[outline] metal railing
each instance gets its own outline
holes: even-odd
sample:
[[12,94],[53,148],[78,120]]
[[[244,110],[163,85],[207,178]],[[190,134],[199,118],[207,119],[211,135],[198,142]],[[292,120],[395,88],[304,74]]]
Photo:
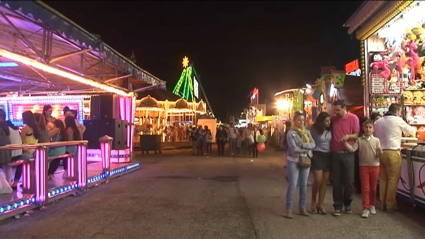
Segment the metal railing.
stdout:
[[[48,180],[47,170],[49,161],[48,152],[48,148],[69,146],[77,146],[77,151],[76,155],[68,155],[68,177],[71,181],[76,180],[76,186],[72,186],[74,188],[84,188],[87,183],[87,145],[88,141],[84,140],[80,141],[66,141],[62,142],[40,143],[32,145],[8,145],[0,147],[0,150],[14,150],[18,149],[27,150],[34,150],[33,157],[32,159],[22,161],[23,169],[22,177],[23,179],[22,190],[24,194],[34,194],[35,204],[42,204],[48,202],[49,197],[48,186],[47,184]],[[64,155],[60,155],[56,158],[59,158]]]

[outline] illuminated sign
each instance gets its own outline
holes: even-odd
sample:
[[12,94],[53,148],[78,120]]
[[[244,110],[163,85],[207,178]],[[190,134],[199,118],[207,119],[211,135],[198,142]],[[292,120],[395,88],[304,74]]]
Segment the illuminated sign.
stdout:
[[359,69],[356,70],[348,73],[346,73],[346,75],[355,76],[361,76],[361,70]]
[[273,120],[273,116],[257,116],[256,119],[257,122],[271,121]]
[[359,63],[357,59],[351,62],[346,64],[345,67],[345,73],[349,73],[355,71],[359,69]]
[[[12,113],[11,118],[14,120],[18,121],[22,120],[22,113],[26,111],[31,111],[34,113],[40,113],[41,115],[44,105],[45,104],[12,104],[11,109]],[[51,105],[53,109],[52,116],[56,118],[57,119],[63,120],[64,118],[63,113],[63,109],[66,105],[67,106],[71,109],[79,110],[80,106],[78,103],[74,103],[68,102],[70,103],[58,104],[53,104]]]
[[193,79],[193,85],[194,89],[193,93],[196,98],[199,98],[199,86],[198,82],[194,76]]

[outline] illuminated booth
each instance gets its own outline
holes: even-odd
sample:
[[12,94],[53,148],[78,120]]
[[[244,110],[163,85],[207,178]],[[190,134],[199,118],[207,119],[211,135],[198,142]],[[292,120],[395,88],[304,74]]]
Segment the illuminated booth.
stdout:
[[[2,25],[2,33],[0,37],[0,84],[2,88],[0,95],[0,108],[4,109],[9,119],[18,126],[22,125],[22,112],[29,110],[40,114],[44,105],[53,106],[53,116],[58,119],[63,119],[63,109],[65,105],[78,112],[77,120],[87,126],[83,141],[78,142],[78,155],[67,155],[68,171],[65,179],[57,175],[53,179],[47,180],[47,170],[48,160],[54,160],[47,156],[45,146],[22,146],[36,149],[34,161],[23,161],[23,191],[18,190],[10,194],[0,195],[0,219],[34,204],[40,205],[77,189],[83,189],[108,179],[139,168],[139,163],[131,162],[133,151],[133,138],[136,95],[132,91],[132,81],[144,82],[145,87],[155,86],[159,88],[165,88],[165,82],[158,79],[142,69],[94,36],[40,1],[0,1],[0,25]],[[98,136],[110,135],[103,142]],[[120,124],[119,129],[112,126]],[[121,145],[116,148],[117,140]],[[7,168],[13,166],[3,165]]]
[[398,192],[399,197],[418,206],[425,207],[425,186],[424,182],[425,174],[425,149],[415,142],[425,140],[425,96],[425,37],[425,19],[425,1],[366,1],[347,22],[344,26],[348,28],[348,34],[355,33],[356,37],[360,42],[360,68],[365,98],[364,109],[365,115],[375,112],[385,113],[391,103],[399,103],[403,105],[406,122],[418,128],[417,135],[410,136],[406,135],[401,146],[403,157]]
[[[184,142],[189,140],[185,130],[186,125],[191,125],[196,123],[196,116],[206,114],[206,104],[201,100],[197,102],[190,102],[172,93],[165,89],[152,89],[138,93],[138,100],[136,100],[136,104],[134,141],[135,147],[139,146],[144,148],[144,150],[149,150],[139,143],[145,140],[142,138],[152,138],[154,134],[160,137],[159,141],[157,140],[162,146],[154,146],[157,147],[167,147],[167,143]],[[154,150],[155,149],[149,146],[150,150]]]

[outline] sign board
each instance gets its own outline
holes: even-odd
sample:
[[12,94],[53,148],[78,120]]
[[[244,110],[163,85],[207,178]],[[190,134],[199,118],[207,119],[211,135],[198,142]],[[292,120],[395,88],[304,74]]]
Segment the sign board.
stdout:
[[389,95],[398,95],[402,92],[401,91],[400,87],[398,86],[400,82],[399,83],[400,79],[396,77],[393,78],[393,77],[389,80],[387,80],[378,73],[375,72],[370,74],[370,92],[373,96],[375,94],[380,95],[380,94]]
[[194,89],[193,93],[196,98],[199,98],[199,84],[195,77],[193,77],[193,85]]
[[374,94],[384,94],[384,78],[379,76],[372,76],[371,79],[371,93]]
[[345,67],[345,73],[347,73],[347,74],[351,72],[355,71],[359,69],[359,63],[357,59],[351,62],[346,64]]
[[356,70],[345,74],[347,75],[356,76],[360,77],[361,75],[361,70],[359,69]]
[[256,122],[260,122],[271,121],[273,120],[273,116],[257,116],[255,120]]

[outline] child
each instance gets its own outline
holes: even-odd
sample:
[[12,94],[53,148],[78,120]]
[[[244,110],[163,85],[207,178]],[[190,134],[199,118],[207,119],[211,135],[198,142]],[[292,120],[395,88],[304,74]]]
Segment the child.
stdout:
[[236,154],[239,155],[241,151],[242,143],[242,136],[240,133],[237,138],[236,145]]
[[363,209],[362,218],[368,218],[370,214],[375,215],[376,211],[375,207],[376,191],[379,174],[379,157],[382,153],[379,139],[373,136],[374,129],[373,126],[373,121],[367,120],[362,124],[363,130],[363,135],[357,139],[353,145],[349,145],[348,142],[343,142],[348,151],[353,152],[359,149],[359,173],[361,184],[361,192]]

